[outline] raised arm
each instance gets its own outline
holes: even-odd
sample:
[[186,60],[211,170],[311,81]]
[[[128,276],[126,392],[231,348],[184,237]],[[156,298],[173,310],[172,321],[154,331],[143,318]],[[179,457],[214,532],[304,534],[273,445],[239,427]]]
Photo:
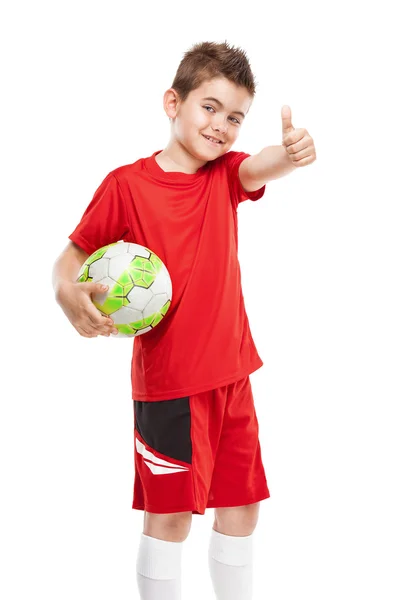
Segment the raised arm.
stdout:
[[246,158],[240,165],[238,173],[240,181],[244,189],[249,192],[257,190],[267,183],[268,181],[276,179],[288,174],[298,167],[306,166],[316,160],[316,154],[313,140],[306,129],[302,128],[295,129],[292,124],[291,111],[290,107],[284,106],[281,111],[282,125],[282,144],[278,146],[269,146],[262,149],[259,153]]

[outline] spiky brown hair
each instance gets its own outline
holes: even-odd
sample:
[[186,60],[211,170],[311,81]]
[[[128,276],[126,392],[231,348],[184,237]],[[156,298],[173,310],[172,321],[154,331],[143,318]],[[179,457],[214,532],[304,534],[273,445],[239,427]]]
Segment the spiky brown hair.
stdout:
[[256,92],[256,83],[246,54],[243,49],[229,45],[227,41],[221,43],[213,42],[198,42],[185,52],[176,73],[171,87],[175,89],[183,102],[191,91],[197,89],[203,82],[218,77],[224,77],[237,85],[245,87],[253,99]]

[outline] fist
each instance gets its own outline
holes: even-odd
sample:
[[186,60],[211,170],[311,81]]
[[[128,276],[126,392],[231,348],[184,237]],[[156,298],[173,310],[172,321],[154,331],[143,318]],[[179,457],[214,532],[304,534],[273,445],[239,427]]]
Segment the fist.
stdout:
[[295,167],[301,167],[313,163],[316,159],[316,153],[313,139],[309,134],[307,130],[303,128],[294,128],[292,124],[292,116],[290,106],[283,106],[281,111],[282,123],[282,144],[285,148],[289,158]]

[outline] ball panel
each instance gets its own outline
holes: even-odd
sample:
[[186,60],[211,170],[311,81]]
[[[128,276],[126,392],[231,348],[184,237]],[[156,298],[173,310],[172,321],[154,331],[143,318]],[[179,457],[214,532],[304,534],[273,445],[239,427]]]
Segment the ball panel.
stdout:
[[129,266],[129,272],[135,284],[135,285],[147,288],[152,284],[155,278],[156,274],[155,269],[151,262],[147,259],[144,259],[140,257],[135,257]]
[[164,294],[159,294],[155,295],[152,299],[147,305],[143,311],[144,318],[150,317],[156,315],[154,314],[160,311],[160,310],[168,300],[167,296],[164,292]]
[[136,335],[141,335],[147,332],[152,330],[154,328],[152,327],[147,327],[138,331]]
[[162,293],[166,291],[167,284],[165,274],[162,270],[157,275],[150,288],[154,295],[155,294]]
[[99,249],[89,256],[86,261],[89,265],[96,261],[100,259],[105,255],[106,255],[109,250],[114,244],[110,244]]
[[103,257],[97,258],[94,262],[90,256],[81,267],[79,271],[77,281],[81,282],[90,281],[97,282],[108,275],[108,269],[109,261]]
[[118,243],[111,244],[106,247],[107,249],[105,256],[108,258],[112,258],[117,256],[121,254],[128,253],[129,249],[129,244],[124,242],[116,242]]
[[128,244],[129,248],[128,252],[134,256],[138,256],[146,258],[149,258],[151,254],[150,250],[146,248],[143,246],[133,243]]
[[77,282],[84,282],[88,281],[89,277],[89,267],[85,262],[81,267],[78,274],[77,278]]
[[158,273],[161,269],[163,265],[162,261],[161,260],[156,254],[152,253],[151,254],[149,261],[153,264],[155,272]]
[[136,286],[128,293],[127,298],[130,304],[139,310],[143,311],[146,306],[150,301],[153,297],[152,288],[143,288]]
[[162,272],[163,272],[165,276],[166,286],[165,292],[167,293],[169,299],[171,300],[172,298],[172,283],[170,275],[165,265],[163,263],[162,268]]
[[144,317],[142,311],[137,310],[129,307],[122,307],[113,314],[112,317],[115,324],[128,324],[138,329],[144,325],[143,321]]
[[111,258],[109,262],[109,270],[108,272],[109,276],[118,281],[120,276],[125,270],[129,268],[129,267],[132,262],[132,258],[129,253],[125,252]]
[[171,302],[169,299],[163,306],[160,310],[160,313],[164,316],[165,316],[171,304]]
[[93,282],[97,282],[109,275],[109,267],[110,261],[104,257],[92,263],[89,267],[89,277]]

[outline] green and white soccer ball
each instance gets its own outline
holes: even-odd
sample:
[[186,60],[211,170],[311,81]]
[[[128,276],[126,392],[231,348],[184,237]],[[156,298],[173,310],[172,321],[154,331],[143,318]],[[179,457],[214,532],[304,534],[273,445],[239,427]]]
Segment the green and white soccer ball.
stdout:
[[77,282],[93,282],[110,286],[104,294],[93,294],[92,299],[94,304],[101,313],[112,318],[119,333],[113,337],[132,337],[144,334],[157,326],[164,317],[170,306],[172,298],[172,285],[169,273],[163,262],[155,253],[143,246],[134,243],[118,242],[103,247],[90,255],[80,269]]

